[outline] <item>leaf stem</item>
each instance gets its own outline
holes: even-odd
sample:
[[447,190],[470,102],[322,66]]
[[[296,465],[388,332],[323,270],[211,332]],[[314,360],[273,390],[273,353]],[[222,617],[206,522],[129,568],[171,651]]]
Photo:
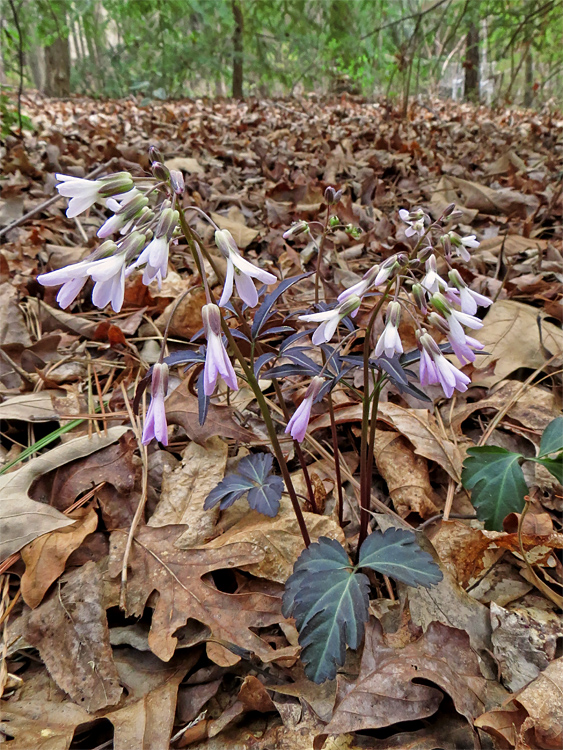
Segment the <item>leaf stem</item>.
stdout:
[[370,461],[370,441],[372,437],[370,430],[370,400],[373,399],[371,418],[373,426],[373,440],[375,436],[375,426],[382,380],[380,372],[378,380],[379,388],[375,387],[373,397],[369,397],[369,362],[371,335],[375,321],[387,297],[393,283],[395,279],[390,279],[378,303],[372,312],[365,334],[363,356],[363,386],[364,390],[363,399],[362,422],[360,457],[360,529],[358,545],[358,551],[367,535],[369,519],[371,487],[371,474],[373,463],[373,456]]
[[244,371],[248,383],[253,391],[264,419],[273,450],[281,470],[284,481],[293,506],[300,530],[306,547],[310,546],[310,538],[293,484],[275,429],[267,403],[252,370],[249,366],[241,352],[225,320],[222,317],[222,329],[236,357]]
[[[275,456],[277,460],[292,503],[303,539],[306,547],[310,546],[310,538],[293,484],[275,429],[268,406],[253,371],[244,358],[224,318],[221,315],[221,323],[223,331],[232,349],[244,372],[248,383],[253,391],[265,422]],[[193,256],[198,270],[203,280],[205,273],[194,235],[185,218],[183,210],[179,207],[180,224]],[[213,269],[217,273],[208,255],[207,256]]]

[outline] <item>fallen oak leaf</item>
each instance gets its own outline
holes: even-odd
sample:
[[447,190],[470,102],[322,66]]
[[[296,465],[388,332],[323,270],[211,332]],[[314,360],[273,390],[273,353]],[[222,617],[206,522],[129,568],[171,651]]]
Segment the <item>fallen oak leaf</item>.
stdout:
[[481,696],[485,689],[486,681],[481,675],[477,657],[470,646],[468,634],[434,621],[418,640],[402,648],[394,648],[386,644],[379,621],[372,617],[366,628],[366,637],[359,675],[356,681],[340,680],[336,708],[332,718],[324,731],[328,734],[333,734],[385,727],[398,722],[422,719],[435,713],[443,699],[442,692],[435,687],[415,683],[414,679],[432,682],[450,695],[458,712],[466,717],[470,724],[485,704]]
[[[214,643],[208,643],[208,655],[223,667],[237,662],[239,658],[219,644],[222,640],[254,654],[265,662],[297,654],[297,649],[292,647],[275,650],[252,631],[257,628],[270,626],[284,621],[281,611],[281,597],[258,593],[242,594],[228,594],[217,589],[207,574],[215,570],[230,569],[259,562],[265,554],[255,545],[244,542],[226,545],[218,549],[200,549],[180,550],[174,545],[185,527],[173,525],[159,528],[141,527],[135,536],[128,562],[130,569],[127,586],[126,611],[127,616],[141,616],[152,592],[157,591],[159,595],[155,603],[149,635],[149,647],[161,660],[167,661],[172,657],[178,640],[173,634],[191,618],[209,627]],[[113,578],[120,575],[127,537],[125,533],[117,531],[111,534],[110,545],[109,574]]]
[[26,567],[21,580],[22,598],[32,610],[40,604],[46,592],[53,582],[64,572],[66,562],[71,553],[78,548],[87,536],[96,530],[98,523],[98,517],[94,507],[87,510],[79,509],[69,516],[73,524],[43,535],[24,547],[21,551],[21,555]]
[[39,477],[66,463],[90,454],[114,442],[127,431],[127,427],[117,426],[109,429],[106,435],[84,436],[58,446],[45,454],[32,459],[18,470],[0,476],[0,522],[4,531],[0,540],[0,560],[3,560],[41,535],[74,523],[70,519],[51,506],[32,500],[28,493],[33,482]]
[[233,418],[235,411],[230,407],[210,404],[204,425],[199,425],[199,412],[198,399],[189,390],[187,381],[183,381],[172,393],[166,401],[166,411],[168,423],[181,425],[191,440],[202,445],[211,437],[218,436],[228,439],[229,438],[245,443],[255,442],[257,437],[252,431],[237,424]]
[[63,578],[57,590],[28,616],[25,637],[28,643],[38,649],[44,663],[55,682],[78,704],[91,713],[117,703],[123,692],[112,656],[106,613],[102,603],[103,597],[103,581],[100,567],[91,561]]

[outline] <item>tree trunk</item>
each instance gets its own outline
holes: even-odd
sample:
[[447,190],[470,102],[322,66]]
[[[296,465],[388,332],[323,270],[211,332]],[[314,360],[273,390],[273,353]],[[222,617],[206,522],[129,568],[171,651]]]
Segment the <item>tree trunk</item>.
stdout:
[[466,57],[464,62],[465,74],[465,98],[470,101],[479,101],[479,81],[480,77],[479,62],[479,30],[477,25],[472,21],[469,28],[466,39]]
[[243,15],[242,11],[241,0],[232,0],[231,6],[235,25],[233,36],[233,64],[232,87],[232,94],[235,99],[243,99]]
[[532,107],[534,96],[534,73],[533,64],[532,47],[530,42],[526,55],[525,74],[524,106],[525,107]]
[[45,47],[45,95],[53,97],[62,98],[70,95],[70,50],[68,37],[57,36],[51,45]]

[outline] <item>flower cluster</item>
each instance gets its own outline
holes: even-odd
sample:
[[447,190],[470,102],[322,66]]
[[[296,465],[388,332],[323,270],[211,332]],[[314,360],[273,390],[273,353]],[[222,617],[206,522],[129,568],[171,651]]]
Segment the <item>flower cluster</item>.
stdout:
[[[399,211],[410,250],[394,254],[368,270],[360,281],[341,292],[334,304],[299,315],[299,321],[318,324],[311,334],[312,345],[323,347],[333,340],[342,321],[355,336],[353,320],[367,297],[375,299],[369,332],[380,309],[384,314],[384,324],[375,342],[365,339],[376,361],[397,359],[404,353],[400,326],[412,324],[420,358],[419,383],[440,385],[447,397],[467,389],[471,379],[459,368],[474,361],[482,345],[466,332],[480,329],[482,322],[476,315],[478,308],[490,305],[492,301],[468,286],[454,263],[469,260],[469,250],[478,246],[475,235],[463,237],[445,227],[456,209],[452,204],[436,222],[420,208]],[[93,282],[92,303],[101,308],[109,304],[117,313],[123,305],[126,278],[140,269],[143,284],[162,283],[168,272],[170,246],[185,226],[180,199],[185,189],[181,173],[168,171],[157,151],[151,149],[152,177],[134,178],[126,171],[93,180],[57,174],[59,193],[70,199],[66,215],[73,218],[97,204],[113,212],[96,233],[103,242],[84,260],[37,277],[44,286],[60,286],[57,299],[61,307],[69,307],[90,278]],[[219,377],[232,390],[238,390],[237,375],[227,352],[228,340],[234,345],[221,308],[236,312],[230,303],[234,290],[247,308],[257,307],[261,293],[255,282],[268,286],[275,283],[278,277],[243,258],[230,231],[215,226],[215,244],[227,263],[222,292],[216,305],[204,278],[207,302],[201,310],[206,346],[196,358],[203,363],[201,394],[206,400],[214,394]],[[144,426],[143,443],[155,438],[166,444],[167,430],[164,406],[168,379],[168,366],[162,361],[152,368],[151,399]],[[301,403],[285,429],[299,443],[304,439],[313,403],[326,393],[325,367],[311,371],[312,380]],[[312,232],[308,223],[300,220],[282,235],[288,240]],[[325,193],[327,207],[338,203],[342,193],[330,187]],[[324,232],[340,226],[338,217],[329,215]],[[193,246],[198,268],[203,269],[200,247]],[[448,357],[452,353],[459,359],[458,367]]]

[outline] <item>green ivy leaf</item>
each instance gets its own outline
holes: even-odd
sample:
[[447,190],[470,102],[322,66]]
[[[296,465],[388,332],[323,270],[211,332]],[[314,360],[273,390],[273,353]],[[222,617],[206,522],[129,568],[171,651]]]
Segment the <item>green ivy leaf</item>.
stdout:
[[545,458],[529,459],[544,466],[557,480],[561,484],[563,484],[563,456],[559,455],[556,459]]
[[441,570],[429,554],[421,549],[416,540],[415,534],[406,530],[390,528],[383,533],[376,531],[366,538],[362,545],[360,552],[358,567],[367,567],[381,573],[392,577],[410,586],[421,586],[428,587],[439,582],[443,577]]
[[563,450],[563,417],[559,416],[550,422],[545,429],[541,439],[539,457],[541,458],[553,453],[559,452]]
[[337,667],[343,665],[347,645],[354,649],[358,648],[363,639],[364,625],[368,618],[368,599],[369,580],[364,574],[355,572],[346,552],[337,541],[321,536],[318,541],[303,551],[295,564],[292,576],[288,579],[283,599],[283,615],[295,617],[306,677],[319,684],[336,676]]
[[484,521],[486,530],[501,530],[504,518],[511,512],[521,512],[525,503],[524,498],[528,490],[519,461],[524,457],[500,447],[486,446],[467,449],[469,457],[465,460],[462,475],[462,483],[465,488],[472,490],[472,503],[476,509],[478,518]]

